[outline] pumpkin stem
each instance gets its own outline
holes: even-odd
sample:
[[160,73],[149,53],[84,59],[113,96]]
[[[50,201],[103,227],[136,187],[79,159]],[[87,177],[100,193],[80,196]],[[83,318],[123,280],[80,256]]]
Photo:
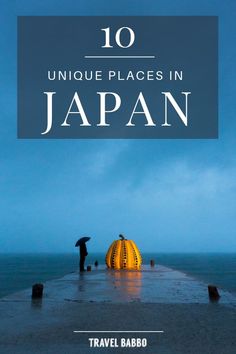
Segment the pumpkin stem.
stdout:
[[121,234],[118,236],[122,239],[120,240],[125,240],[125,237]]

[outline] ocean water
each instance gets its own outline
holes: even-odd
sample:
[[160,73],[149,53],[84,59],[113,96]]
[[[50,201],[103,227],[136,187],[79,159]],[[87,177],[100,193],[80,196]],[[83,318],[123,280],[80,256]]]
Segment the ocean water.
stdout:
[[[0,254],[0,297],[32,286],[34,283],[62,277],[64,275],[78,270],[78,264],[79,258],[77,254]],[[215,285],[236,294],[236,253],[228,254],[205,253],[183,254],[153,253],[142,254],[144,264],[149,264],[151,259],[155,260],[156,267],[159,264],[165,265],[184,272],[198,279]],[[93,265],[96,259],[101,264],[105,264],[105,255],[101,253],[89,254],[85,263]]]

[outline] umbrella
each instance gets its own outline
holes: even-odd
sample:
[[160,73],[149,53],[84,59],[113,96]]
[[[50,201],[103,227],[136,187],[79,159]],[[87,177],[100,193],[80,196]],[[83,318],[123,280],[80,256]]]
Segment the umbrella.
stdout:
[[75,247],[78,247],[90,240],[90,237],[83,237],[81,238],[76,242]]

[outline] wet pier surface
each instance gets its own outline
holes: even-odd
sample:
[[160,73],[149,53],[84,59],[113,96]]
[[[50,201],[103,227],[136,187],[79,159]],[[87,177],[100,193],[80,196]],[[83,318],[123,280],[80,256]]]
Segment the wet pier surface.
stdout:
[[[139,271],[117,270],[109,270],[104,267],[92,270],[91,272],[75,273],[68,274],[62,278],[50,281],[45,283],[44,296],[44,301],[59,301],[96,302],[110,302],[114,303],[125,302],[166,303],[209,303],[207,284],[199,281],[194,278],[187,275],[181,272],[159,265],[153,268],[145,266]],[[22,300],[27,301],[31,301],[31,288],[5,297],[2,301],[18,301]],[[225,304],[229,303],[236,304],[236,297],[226,291],[220,290],[221,297],[219,302]]]
[[[143,267],[142,271],[116,271],[103,268],[94,269],[90,272],[69,274],[62,278],[44,283],[44,297],[39,300],[31,300],[31,289],[27,289],[0,299],[1,324],[0,329],[0,352],[6,354],[44,353],[55,354],[72,354],[102,353],[125,354],[132,353],[169,354],[236,354],[236,301],[234,295],[220,289],[221,299],[216,303],[209,302],[207,285],[181,272],[158,265],[156,268]],[[148,343],[147,348],[90,348],[88,339],[92,337],[114,337],[119,342],[122,337],[139,337],[147,339]],[[150,331],[163,331],[163,333],[136,333],[143,330]],[[73,331],[94,331],[95,333],[77,333]],[[121,331],[121,333],[107,333],[106,331]],[[134,331],[128,334],[124,331]]]

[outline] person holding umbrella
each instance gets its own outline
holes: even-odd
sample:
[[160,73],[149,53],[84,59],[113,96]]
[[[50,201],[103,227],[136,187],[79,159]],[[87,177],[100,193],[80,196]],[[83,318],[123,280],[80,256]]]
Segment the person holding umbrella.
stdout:
[[84,266],[85,262],[85,259],[88,254],[86,244],[86,242],[90,240],[90,237],[82,237],[76,242],[75,247],[80,247],[80,272],[86,271],[85,270]]

